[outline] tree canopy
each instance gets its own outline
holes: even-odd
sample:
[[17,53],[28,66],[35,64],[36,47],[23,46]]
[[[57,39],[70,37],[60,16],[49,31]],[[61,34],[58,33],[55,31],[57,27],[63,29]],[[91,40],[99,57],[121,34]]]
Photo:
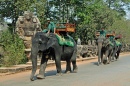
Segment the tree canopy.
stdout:
[[[93,39],[94,39],[95,31],[100,29],[102,28],[116,30],[117,34],[118,33],[124,32],[122,34],[124,35],[124,39],[125,41],[128,36],[129,38],[128,30],[129,32],[129,26],[130,20],[127,19],[123,16],[125,16],[127,11],[125,10],[129,10],[130,6],[130,0],[0,0],[0,15],[2,20],[6,19],[10,19],[12,20],[11,24],[15,30],[15,24],[18,17],[18,16],[22,15],[24,11],[29,10],[33,12],[34,12],[35,16],[36,14],[40,20],[41,24],[44,25],[47,17],[51,17],[55,22],[65,22],[68,20],[70,21],[68,22],[75,23],[76,25],[76,32],[74,33],[69,33],[74,37],[75,41],[79,36],[81,38],[82,42],[86,43],[88,40]],[[42,27],[43,29],[45,28],[43,27]]]

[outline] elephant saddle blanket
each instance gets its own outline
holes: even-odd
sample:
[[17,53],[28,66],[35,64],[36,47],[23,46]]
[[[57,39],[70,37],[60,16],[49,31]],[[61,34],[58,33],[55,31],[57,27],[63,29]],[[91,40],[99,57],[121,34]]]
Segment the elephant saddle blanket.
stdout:
[[57,40],[58,38],[58,42],[60,45],[64,45],[72,47],[74,46],[74,43],[69,36],[65,36],[63,37],[57,34],[56,33]]
[[118,46],[123,45],[118,41],[116,39],[115,43],[116,41],[116,46]]
[[109,45],[114,46],[113,42],[109,40],[109,43],[107,44],[111,44]]

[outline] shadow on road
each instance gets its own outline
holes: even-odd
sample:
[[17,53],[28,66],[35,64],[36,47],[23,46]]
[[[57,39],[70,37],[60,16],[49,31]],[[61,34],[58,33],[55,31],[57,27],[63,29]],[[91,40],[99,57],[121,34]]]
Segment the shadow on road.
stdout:
[[45,77],[50,76],[56,75],[57,72],[54,70],[50,71],[46,71],[45,76]]
[[98,66],[98,62],[91,62],[92,64]]
[[[45,75],[44,73],[45,77],[45,78],[51,76],[56,76],[57,72],[56,70],[52,70],[50,71],[46,71]],[[34,75],[34,79],[37,80],[38,80],[37,77],[38,73],[35,77]],[[65,70],[62,70],[62,73],[65,74]]]

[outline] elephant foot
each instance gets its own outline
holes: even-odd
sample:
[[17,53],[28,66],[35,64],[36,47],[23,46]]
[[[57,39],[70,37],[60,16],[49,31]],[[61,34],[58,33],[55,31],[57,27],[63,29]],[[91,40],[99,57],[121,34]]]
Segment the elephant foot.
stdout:
[[107,64],[110,64],[111,60],[109,59],[108,58]]
[[77,70],[74,70],[73,73],[77,73]]
[[99,66],[100,64],[98,61],[97,65]]
[[111,60],[111,62],[114,62],[114,60]]
[[35,79],[34,74],[31,74],[30,79],[32,81],[34,81],[36,78]]
[[101,62],[100,65],[103,65],[103,62]]
[[118,61],[120,59],[118,58],[114,61]]
[[68,74],[72,71],[65,71],[66,74]]
[[98,66],[102,65],[102,62],[98,62],[97,64]]
[[104,60],[103,63],[106,64],[107,64],[107,60]]
[[114,62],[114,60],[111,60],[111,62]]
[[58,76],[62,76],[64,74],[60,73],[55,74]]
[[113,59],[112,57],[111,62],[114,62],[114,58]]
[[118,59],[115,59],[115,61],[118,61]]
[[33,81],[35,80],[34,77],[30,77],[30,80]]
[[39,74],[37,75],[37,79],[45,79],[45,77],[43,75]]
[[110,64],[110,61],[108,61],[107,64]]
[[118,58],[116,58],[116,61],[120,59]]
[[74,70],[73,68],[73,73],[77,73],[78,69],[78,68],[77,66]]

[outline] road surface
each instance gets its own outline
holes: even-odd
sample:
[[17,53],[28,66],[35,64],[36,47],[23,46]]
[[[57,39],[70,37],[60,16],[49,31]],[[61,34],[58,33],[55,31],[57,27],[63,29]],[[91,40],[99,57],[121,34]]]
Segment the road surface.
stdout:
[[[54,75],[56,74],[55,66],[53,67],[48,67],[46,70],[46,78],[41,80],[30,81],[30,79],[29,79],[31,71],[28,71],[20,73],[4,76],[0,76],[0,86],[130,86],[130,55],[123,55],[125,56],[121,56],[119,60],[111,63],[112,64],[97,66],[97,59],[87,61],[79,62],[78,63],[78,73],[63,74],[63,76],[58,76]],[[62,65],[63,73],[65,69],[65,65]],[[36,74],[38,74],[38,69],[37,72]]]

